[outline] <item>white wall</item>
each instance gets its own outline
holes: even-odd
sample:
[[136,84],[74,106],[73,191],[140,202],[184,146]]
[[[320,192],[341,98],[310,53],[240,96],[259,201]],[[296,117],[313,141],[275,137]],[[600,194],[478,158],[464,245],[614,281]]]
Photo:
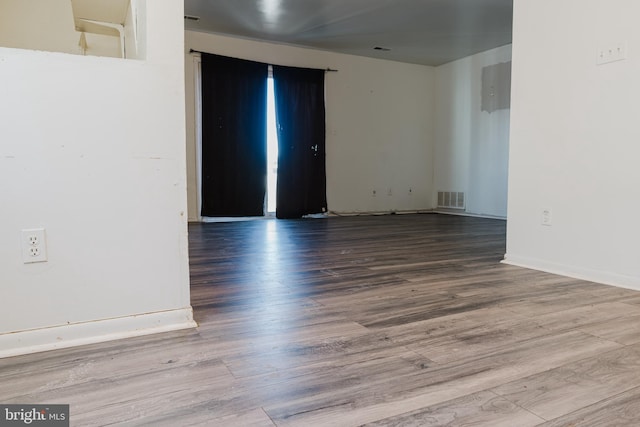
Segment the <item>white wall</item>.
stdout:
[[[76,31],[71,1],[67,0],[0,0],[0,46],[27,49],[78,54],[83,54],[79,42],[81,33]],[[117,57],[121,55],[120,41],[118,37],[100,35],[86,33],[87,46],[86,55]]]
[[508,45],[461,59],[436,68],[435,118],[434,204],[436,203],[437,191],[465,191],[467,213],[500,217],[507,217],[507,195],[510,110],[500,110],[489,113],[481,110],[482,68],[511,60],[511,46]]
[[69,0],[0,0],[0,46],[72,53],[79,53],[79,33],[76,33],[71,4]]
[[[187,240],[183,46],[183,4],[176,0],[152,0],[147,4],[147,61],[136,61],[0,48],[0,193],[2,197],[0,229],[0,355],[50,348],[76,342],[84,342],[166,329],[193,326],[190,309]],[[21,229],[46,227],[49,262],[24,265],[21,256]]]
[[[513,66],[507,262],[592,280],[640,289],[640,265],[638,252],[640,200],[638,186],[640,182],[640,128],[638,124],[638,101],[640,94],[640,29],[636,21],[640,13],[640,3],[635,0],[516,0],[514,16]],[[622,42],[628,42],[628,60],[596,66],[596,53],[599,47]],[[541,210],[552,208],[552,226],[541,226]]]
[[[434,68],[373,59],[194,32],[186,32],[186,53],[187,132],[189,183],[189,220],[197,220],[196,161],[194,98],[194,64],[189,49],[275,64],[301,67],[338,69],[338,73],[328,73],[326,77],[327,145],[327,194],[329,210],[341,213],[399,211],[412,211],[432,208],[433,148],[433,125]],[[373,189],[378,195],[372,197]]]
[[130,0],[126,19],[124,24],[125,50],[126,58],[131,59],[144,59],[146,55],[146,20],[142,18],[146,15],[146,0]]

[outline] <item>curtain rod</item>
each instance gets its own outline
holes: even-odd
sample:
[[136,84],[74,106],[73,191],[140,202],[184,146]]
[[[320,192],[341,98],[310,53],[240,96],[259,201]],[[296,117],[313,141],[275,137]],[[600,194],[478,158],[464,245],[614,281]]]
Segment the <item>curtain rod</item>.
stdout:
[[[332,69],[328,67],[325,69],[323,69],[323,71],[328,72],[337,72],[340,70],[334,69]],[[193,49],[190,49],[189,53],[191,54],[194,53],[206,53],[208,52],[204,52]],[[270,64],[268,65],[272,65],[274,64]]]

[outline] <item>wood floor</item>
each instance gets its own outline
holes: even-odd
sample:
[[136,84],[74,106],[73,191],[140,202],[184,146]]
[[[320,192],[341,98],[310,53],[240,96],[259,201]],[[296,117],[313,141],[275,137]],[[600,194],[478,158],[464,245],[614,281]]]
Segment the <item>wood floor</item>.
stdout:
[[192,301],[199,328],[189,330],[0,360],[0,403],[70,403],[72,425],[229,426],[597,426],[640,426],[640,293],[499,264],[505,250],[505,222],[494,220],[425,214],[287,221],[268,220],[190,225]]

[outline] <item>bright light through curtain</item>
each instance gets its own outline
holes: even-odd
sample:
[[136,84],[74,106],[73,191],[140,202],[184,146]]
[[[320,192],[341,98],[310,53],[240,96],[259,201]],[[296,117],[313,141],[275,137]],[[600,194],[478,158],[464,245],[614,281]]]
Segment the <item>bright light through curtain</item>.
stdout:
[[266,185],[267,150],[266,145],[266,113],[268,66],[266,64],[202,53],[202,216],[218,217],[263,216]]
[[273,72],[278,138],[278,169],[276,218],[299,218],[305,215],[327,212],[326,191],[325,148],[325,133],[324,70],[273,66]]

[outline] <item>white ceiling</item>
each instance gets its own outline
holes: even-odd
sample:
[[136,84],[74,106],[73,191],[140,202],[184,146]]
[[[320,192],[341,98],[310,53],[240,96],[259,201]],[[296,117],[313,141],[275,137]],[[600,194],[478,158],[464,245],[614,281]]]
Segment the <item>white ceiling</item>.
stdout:
[[[512,0],[185,0],[185,14],[201,17],[197,22],[185,20],[186,29],[303,46],[343,53],[428,65],[438,65],[476,53],[511,43],[512,33]],[[388,51],[374,50],[374,46],[392,49]]]

